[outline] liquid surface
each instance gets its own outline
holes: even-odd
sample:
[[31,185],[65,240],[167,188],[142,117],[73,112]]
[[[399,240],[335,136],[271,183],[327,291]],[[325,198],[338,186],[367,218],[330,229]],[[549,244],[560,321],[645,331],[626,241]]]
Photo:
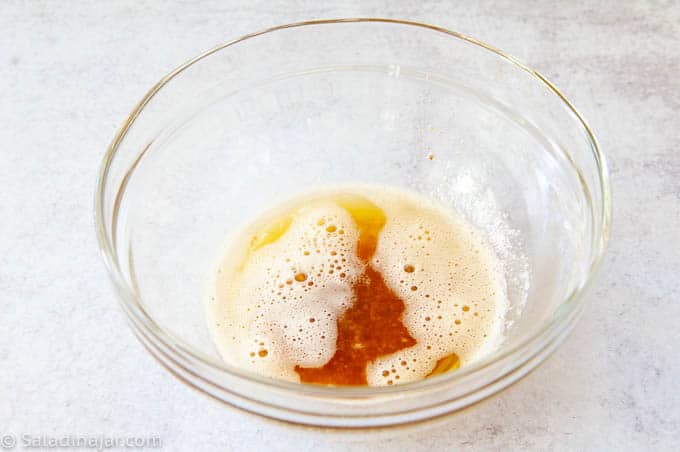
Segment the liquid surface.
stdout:
[[318,193],[292,201],[261,218],[234,239],[218,271],[214,295],[209,305],[209,325],[224,361],[269,376],[293,381],[332,385],[390,385],[414,381],[455,369],[489,350],[497,338],[506,304],[503,277],[493,252],[471,226],[451,213],[409,193],[381,187],[355,187]]

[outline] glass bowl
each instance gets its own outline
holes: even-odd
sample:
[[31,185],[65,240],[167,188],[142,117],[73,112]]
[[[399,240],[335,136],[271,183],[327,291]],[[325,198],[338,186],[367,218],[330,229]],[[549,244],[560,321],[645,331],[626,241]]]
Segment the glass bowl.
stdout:
[[[540,74],[498,49],[455,32],[415,22],[385,19],[346,19],[312,21],[275,27],[225,43],[189,61],[161,79],[131,112],[104,156],[95,199],[96,227],[101,250],[134,333],[154,357],[180,380],[228,404],[269,417],[296,423],[337,427],[376,427],[419,421],[464,408],[513,383],[545,359],[571,331],[584,306],[583,294],[602,258],[610,225],[610,194],[605,159],[584,119],[557,89]],[[264,378],[221,361],[207,328],[205,303],[212,274],[225,250],[225,239],[270,206],[313,188],[351,183],[378,184],[407,188],[458,210],[483,233],[503,263],[510,302],[501,345],[487,356],[463,368],[419,382],[384,388],[305,385]]]

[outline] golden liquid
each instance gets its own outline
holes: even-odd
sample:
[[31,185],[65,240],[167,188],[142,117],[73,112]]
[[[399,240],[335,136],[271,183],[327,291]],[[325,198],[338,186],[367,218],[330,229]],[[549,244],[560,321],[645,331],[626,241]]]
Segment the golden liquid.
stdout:
[[[336,352],[329,361],[321,367],[311,368],[296,366],[295,371],[304,383],[335,385],[367,385],[366,366],[379,357],[393,353],[417,344],[402,321],[405,304],[387,285],[382,276],[370,263],[377,247],[380,233],[386,222],[386,216],[380,208],[363,196],[351,194],[333,196],[333,201],[349,213],[356,225],[359,235],[356,251],[358,258],[366,264],[364,272],[352,286],[353,300],[352,306],[337,320]],[[248,254],[276,241],[285,234],[295,216],[294,212],[283,215],[254,234],[250,243]],[[460,360],[455,353],[439,360],[428,376],[439,374],[459,368]],[[326,227],[327,234],[343,234],[342,230],[329,223]],[[307,275],[300,273],[295,275],[295,280],[299,282],[306,281]],[[413,266],[406,264],[403,269],[407,274],[414,271]]]
[[254,235],[253,236],[250,241],[247,254],[238,269],[242,270],[249,257],[252,253],[265,246],[276,242],[289,228],[293,220],[293,215],[285,215],[268,224]]

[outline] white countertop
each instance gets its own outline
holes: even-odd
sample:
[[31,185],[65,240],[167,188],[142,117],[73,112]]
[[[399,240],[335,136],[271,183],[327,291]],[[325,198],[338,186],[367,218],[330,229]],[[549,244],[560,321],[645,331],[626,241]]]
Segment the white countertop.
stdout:
[[[271,1],[234,2],[221,0],[164,2],[138,1],[13,1],[0,3],[0,419],[0,434],[161,436],[165,450],[446,450],[472,446],[480,450],[552,449],[557,450],[671,450],[680,444],[680,132],[680,3],[671,1],[578,1],[549,5],[545,2],[447,2],[443,1],[353,2]],[[543,366],[498,396],[432,427],[349,434],[286,426],[227,408],[189,389],[160,367],[134,338],[118,306],[96,247],[91,204],[100,157],[127,113],[148,88],[173,67],[213,45],[266,26],[312,18],[382,16],[425,21],[460,31],[497,45],[540,70],[560,87],[589,120],[610,160],[614,202],[614,226],[607,258],[590,296],[590,307],[570,338]]]

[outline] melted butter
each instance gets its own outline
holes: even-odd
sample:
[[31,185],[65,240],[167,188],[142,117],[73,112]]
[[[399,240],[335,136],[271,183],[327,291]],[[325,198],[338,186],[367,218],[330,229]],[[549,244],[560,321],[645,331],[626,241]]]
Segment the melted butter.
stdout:
[[377,246],[379,234],[386,222],[386,217],[384,211],[363,196],[346,194],[335,198],[336,203],[346,210],[352,217],[359,231],[359,238],[357,246],[357,257],[366,263],[370,260],[375,252]]
[[[293,215],[285,215],[268,224],[255,234],[252,237],[249,248],[249,254],[265,246],[273,243],[282,237],[289,228],[293,220]],[[247,259],[250,256],[246,256]]]
[[431,372],[427,375],[428,377],[444,373],[450,371],[458,369],[460,366],[460,361],[459,356],[453,353],[438,360],[435,366]]
[[[357,256],[366,266],[364,272],[352,286],[353,304],[337,321],[338,334],[335,353],[329,361],[321,367],[309,368],[295,366],[295,372],[299,375],[301,382],[330,385],[367,385],[366,370],[367,364],[379,357],[399,351],[417,344],[402,321],[405,304],[387,285],[382,276],[370,263],[378,244],[380,233],[386,223],[386,216],[382,209],[363,196],[352,194],[344,194],[333,197],[333,201],[349,213],[353,220],[359,233],[356,251]],[[254,251],[277,241],[287,232],[295,217],[295,212],[282,216],[270,222],[253,235],[246,255],[241,265],[241,270]],[[459,357],[454,353],[438,360],[428,377],[457,369],[460,365]],[[343,234],[333,224],[326,227],[326,234]],[[307,276],[301,273],[295,276],[295,281],[304,281]],[[403,270],[407,273],[413,272],[413,267],[407,264]]]

